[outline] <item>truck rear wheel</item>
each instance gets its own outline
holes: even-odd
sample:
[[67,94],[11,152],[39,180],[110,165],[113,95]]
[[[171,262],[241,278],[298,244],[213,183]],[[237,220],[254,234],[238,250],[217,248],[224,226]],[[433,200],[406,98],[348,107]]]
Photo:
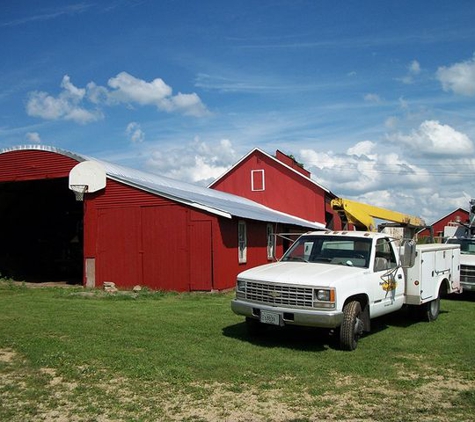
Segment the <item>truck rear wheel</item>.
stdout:
[[424,304],[424,317],[428,322],[434,321],[438,318],[440,311],[440,294],[437,298],[431,301]]
[[358,341],[362,334],[364,329],[364,325],[362,317],[362,311],[360,302],[356,301],[352,301],[345,305],[343,312],[343,320],[340,329],[340,346],[342,349],[351,351],[356,349]]

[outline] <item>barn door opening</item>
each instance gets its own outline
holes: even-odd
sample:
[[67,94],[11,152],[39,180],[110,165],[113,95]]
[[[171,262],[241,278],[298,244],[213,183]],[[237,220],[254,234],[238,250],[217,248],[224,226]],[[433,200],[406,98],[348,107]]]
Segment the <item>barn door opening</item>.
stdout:
[[1,276],[29,282],[60,281],[67,282],[71,284],[82,283],[83,261],[83,203],[76,201],[73,193],[69,190],[67,177],[58,179],[25,181],[0,183],[0,272]]

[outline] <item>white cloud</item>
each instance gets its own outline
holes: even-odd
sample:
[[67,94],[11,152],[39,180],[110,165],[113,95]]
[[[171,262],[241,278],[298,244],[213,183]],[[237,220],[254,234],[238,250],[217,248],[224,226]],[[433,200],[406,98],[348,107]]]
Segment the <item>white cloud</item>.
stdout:
[[[470,175],[475,173],[475,160],[472,143],[466,135],[436,121],[426,121],[408,135],[398,135],[397,142],[390,143],[365,140],[347,148],[346,152],[318,151],[311,149],[301,149],[296,157],[312,174],[312,178],[338,196],[389,209],[422,217],[428,223],[432,223],[443,215],[461,206],[468,207],[468,201],[464,192],[474,192],[471,197],[475,197],[475,181]],[[411,154],[406,154],[409,146]]]
[[86,86],[86,91],[88,100],[94,104],[103,104],[101,103],[107,104],[110,102],[109,97],[109,92],[107,88],[97,85],[93,82],[89,82]]
[[38,132],[27,132],[26,134],[26,138],[28,142],[31,142],[37,144],[42,143],[41,138]]
[[379,95],[377,94],[371,93],[364,95],[364,99],[366,102],[377,103],[381,103],[381,99]]
[[65,90],[64,97],[69,97],[74,100],[78,102],[82,100],[85,95],[86,91],[85,89],[78,88],[71,83],[69,75],[65,75],[62,80],[61,87]]
[[56,120],[61,119],[74,121],[78,123],[84,124],[96,121],[102,118],[102,113],[96,110],[88,110],[80,106],[85,94],[85,90],[75,87],[71,82],[69,76],[65,75],[60,86],[64,89],[57,97],[52,96],[45,92],[34,91],[30,93],[26,106],[27,114],[33,117],[39,117],[48,120]]
[[407,110],[409,109],[409,105],[407,101],[402,97],[401,97],[398,99],[399,107],[401,110]]
[[184,114],[191,115],[197,117],[204,116],[210,113],[209,112],[201,101],[197,94],[194,93],[190,94],[185,94],[179,93],[175,96],[171,97],[171,102],[173,103],[174,109],[181,110]]
[[457,131],[448,125],[441,124],[437,121],[428,120],[422,123],[417,130],[413,130],[410,135],[399,134],[395,134],[388,137],[391,141],[402,144],[409,149],[412,153],[417,155],[458,156],[462,157],[473,153],[474,149],[473,143],[467,135]]
[[135,122],[130,122],[127,126],[125,131],[132,143],[139,143],[143,142],[145,138],[145,134],[142,130],[140,124],[139,124]]
[[[313,150],[301,150],[299,154],[299,161],[303,162],[306,168],[311,171],[317,181],[340,195],[348,194],[354,197],[368,192],[403,186],[416,186],[428,180],[428,175],[425,170],[414,165],[403,159],[396,153],[386,151],[376,144],[370,141],[363,141],[348,149],[346,153],[319,153]],[[381,150],[377,152],[377,147]]]
[[136,78],[125,72],[121,72],[116,77],[109,79],[108,84],[115,91],[111,91],[109,95],[113,98],[120,102],[133,103],[137,103],[141,105],[155,105],[160,108],[165,108],[162,104],[167,102],[167,98],[172,95],[172,89],[160,78],[155,79],[151,82],[147,82]]
[[414,83],[414,81],[415,77],[421,73],[421,68],[419,63],[417,60],[413,60],[407,67],[407,75],[400,79],[404,84],[410,84]]
[[108,81],[108,86],[114,89],[109,92],[109,97],[118,102],[131,103],[136,103],[140,105],[152,105],[163,111],[170,112],[178,111],[184,114],[199,117],[210,114],[196,93],[186,94],[179,93],[173,97],[172,92],[172,88],[167,85],[162,79],[158,78],[150,82],[138,79],[125,72],[122,72]]
[[419,63],[417,60],[413,60],[409,65],[408,67],[409,73],[414,74],[412,75],[417,75],[421,72],[421,68]]
[[391,116],[386,119],[384,123],[385,127],[390,130],[393,130],[398,126],[399,120],[397,117],[393,116]]
[[444,91],[451,91],[457,94],[467,96],[475,96],[475,57],[470,60],[454,64],[448,67],[440,67],[437,71],[436,76],[441,83]]
[[192,142],[178,147],[170,148],[165,150],[157,149],[151,152],[150,157],[146,163],[147,169],[177,180],[182,180],[202,185],[206,185],[221,175],[232,165],[239,159],[230,141],[226,139],[220,141],[212,144],[201,141],[197,138]]
[[179,93],[173,96],[172,89],[162,79],[157,78],[149,82],[139,79],[125,72],[121,72],[116,76],[109,79],[108,84],[109,88],[97,85],[94,81],[89,82],[84,89],[74,85],[68,75],[63,76],[61,84],[62,91],[56,96],[40,91],[29,92],[26,108],[27,114],[33,117],[38,117],[48,120],[70,120],[83,124],[93,122],[103,118],[102,107],[117,105],[123,103],[133,106],[155,106],[160,111],[180,113],[197,117],[202,117],[210,114],[206,107],[196,93],[187,94]]
[[347,154],[351,156],[352,155],[360,156],[364,155],[369,157],[371,156],[371,152],[373,152],[375,145],[375,143],[370,141],[364,141],[357,143],[355,146],[351,147],[347,150]]

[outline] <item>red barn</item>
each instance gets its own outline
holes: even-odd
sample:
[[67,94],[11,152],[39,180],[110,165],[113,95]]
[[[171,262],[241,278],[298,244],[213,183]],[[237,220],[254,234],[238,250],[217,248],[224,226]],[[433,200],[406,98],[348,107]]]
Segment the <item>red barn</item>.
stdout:
[[[282,242],[272,243],[272,232],[291,231],[305,231],[312,228],[323,228],[319,224],[272,209],[248,199],[93,159],[79,154],[44,146],[27,146],[7,149],[0,152],[0,231],[2,238],[0,245],[0,271],[2,275],[27,280],[76,280],[88,287],[100,287],[106,282],[114,282],[119,288],[130,288],[139,285],[155,289],[183,291],[224,289],[233,287],[237,273],[243,270],[272,260],[272,252],[282,253]],[[76,171],[79,163],[91,162],[104,171],[104,185],[85,192],[82,202],[77,201],[69,186],[72,174],[80,178],[85,174]],[[86,177],[84,185],[88,185],[91,178]]]
[[343,228],[340,218],[332,209],[330,203],[336,196],[327,189],[312,180],[309,172],[296,162],[293,158],[277,150],[276,158],[256,148],[244,157],[228,171],[209,185],[210,188],[242,196],[272,208],[304,219],[323,223],[329,228],[337,230]]
[[[434,237],[439,240],[442,240],[444,233],[444,227],[449,226],[459,225],[459,223],[468,223],[469,219],[469,211],[459,208],[450,213],[431,224],[432,229]],[[430,236],[430,233],[428,229],[425,229],[418,234],[418,238],[425,238]]]

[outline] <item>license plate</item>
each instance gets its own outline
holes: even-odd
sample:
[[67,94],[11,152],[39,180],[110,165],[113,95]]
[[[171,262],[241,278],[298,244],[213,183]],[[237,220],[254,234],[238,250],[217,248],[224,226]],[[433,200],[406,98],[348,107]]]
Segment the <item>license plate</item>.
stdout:
[[262,323],[274,325],[280,325],[280,316],[278,313],[262,310],[261,309],[260,318],[260,322]]

